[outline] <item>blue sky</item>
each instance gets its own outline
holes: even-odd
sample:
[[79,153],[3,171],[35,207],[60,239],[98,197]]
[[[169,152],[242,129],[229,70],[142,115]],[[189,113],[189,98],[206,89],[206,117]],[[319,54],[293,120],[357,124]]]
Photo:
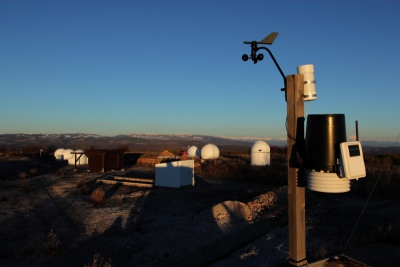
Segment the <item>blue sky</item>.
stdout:
[[400,133],[400,15],[400,2],[395,0],[373,1],[368,0],[302,1],[205,0],[201,1],[104,1],[95,0],[63,1],[46,1],[0,0],[0,133],[91,133],[107,135],[134,133],[187,133],[222,136],[249,136],[265,138],[285,138],[286,103],[282,92],[283,82],[277,69],[267,54],[262,62],[255,64],[241,61],[241,55],[251,50],[243,41],[260,40],[272,32],[280,32],[274,43],[269,47],[286,75],[295,74],[299,65],[314,63],[318,100],[310,102],[309,114],[345,113],[349,140],[355,135],[354,122],[358,120],[361,140],[394,141]]

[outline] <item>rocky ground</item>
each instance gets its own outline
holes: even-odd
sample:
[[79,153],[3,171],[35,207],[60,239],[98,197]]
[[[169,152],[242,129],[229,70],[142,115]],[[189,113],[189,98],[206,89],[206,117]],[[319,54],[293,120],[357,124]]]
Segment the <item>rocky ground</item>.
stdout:
[[[99,179],[113,176],[154,177],[154,165],[137,164],[124,171],[105,173],[87,173],[83,167],[74,172],[73,166],[55,165],[23,159],[0,159],[0,266],[7,266],[285,266],[288,261],[287,188],[245,181],[218,180],[211,177],[196,177],[196,186],[177,189],[153,187],[135,187],[95,183]],[[306,201],[307,243],[307,259],[311,262],[325,257],[342,253],[345,246],[349,250],[366,243],[382,240],[389,241],[396,225],[400,221],[399,202],[371,199],[350,240],[350,235],[367,200],[348,194],[332,195],[307,192]],[[92,194],[96,188],[102,188],[105,194],[104,203],[96,204],[92,202]],[[26,168],[25,177],[19,170]]]

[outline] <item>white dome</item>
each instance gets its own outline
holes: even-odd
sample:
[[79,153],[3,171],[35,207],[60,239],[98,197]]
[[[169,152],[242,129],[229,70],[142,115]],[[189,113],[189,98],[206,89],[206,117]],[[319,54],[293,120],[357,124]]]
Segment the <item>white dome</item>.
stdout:
[[[80,157],[79,159],[76,163],[76,165],[87,165],[88,163],[88,157],[84,154],[76,154],[76,158]],[[68,163],[71,165],[75,165],[75,155],[72,155],[72,158],[68,159]],[[74,152],[81,153],[85,152],[81,149],[79,149]]]
[[253,145],[251,149],[251,165],[256,166],[261,166],[270,165],[270,148],[268,144],[266,142],[262,141],[256,141]]
[[253,145],[251,149],[251,152],[254,153],[260,152],[265,153],[269,153],[270,151],[270,147],[266,142],[262,141],[256,141]]
[[192,146],[190,147],[189,147],[187,151],[188,157],[199,157],[200,155],[200,153],[197,147],[196,146]]
[[73,157],[68,159],[68,164],[70,165],[74,165],[75,163],[75,158],[73,155]]
[[62,160],[63,159],[62,157],[64,150],[63,148],[61,148],[57,149],[54,153],[54,157],[58,160]]
[[71,149],[65,149],[63,153],[62,153],[64,161],[65,160],[69,160],[69,159],[74,157],[73,153],[72,155],[71,152],[75,152]]
[[220,152],[217,146],[213,144],[206,144],[201,150],[201,158],[204,159],[216,159],[219,157],[220,153]]

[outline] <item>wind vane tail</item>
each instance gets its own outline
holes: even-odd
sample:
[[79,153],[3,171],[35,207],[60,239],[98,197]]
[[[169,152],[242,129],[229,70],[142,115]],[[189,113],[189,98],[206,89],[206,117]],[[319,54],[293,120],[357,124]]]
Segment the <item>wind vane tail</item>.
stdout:
[[272,44],[277,36],[278,34],[278,32],[273,32],[270,34],[262,40],[259,42],[257,43],[262,44]]

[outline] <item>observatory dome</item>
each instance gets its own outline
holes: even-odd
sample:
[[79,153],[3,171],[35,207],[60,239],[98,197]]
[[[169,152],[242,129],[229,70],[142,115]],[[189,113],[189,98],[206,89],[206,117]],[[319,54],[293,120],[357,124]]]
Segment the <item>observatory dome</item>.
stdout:
[[[68,159],[68,164],[70,165],[74,165],[75,163],[75,157],[74,156]],[[80,165],[78,163],[77,161],[77,165]]]
[[193,146],[189,147],[187,151],[188,157],[192,158],[195,157],[200,157],[200,153],[198,148],[196,146]]
[[64,150],[63,148],[61,148],[57,149],[54,153],[54,157],[57,159],[55,160],[63,160],[63,157],[62,157]]
[[204,159],[216,159],[219,157],[220,153],[220,152],[217,146],[213,144],[206,144],[201,150],[201,158]]
[[[76,154],[76,158],[79,159],[76,163],[76,165],[87,165],[88,163],[88,159],[87,155],[83,154]],[[75,165],[75,155],[71,155],[73,156],[69,159],[68,160],[68,164],[73,165]],[[74,152],[76,153],[81,153],[85,152],[81,149],[79,149]]]
[[262,141],[256,141],[253,145],[251,149],[251,165],[257,166],[261,166],[270,165],[270,147],[266,142]]
[[269,153],[270,151],[270,147],[266,142],[262,141],[256,141],[253,145],[251,149],[252,154],[254,152],[260,152]]
[[62,154],[63,155],[63,159],[65,160],[69,160],[70,158],[74,157],[73,153],[72,155],[71,152],[75,152],[71,149],[65,149]]

